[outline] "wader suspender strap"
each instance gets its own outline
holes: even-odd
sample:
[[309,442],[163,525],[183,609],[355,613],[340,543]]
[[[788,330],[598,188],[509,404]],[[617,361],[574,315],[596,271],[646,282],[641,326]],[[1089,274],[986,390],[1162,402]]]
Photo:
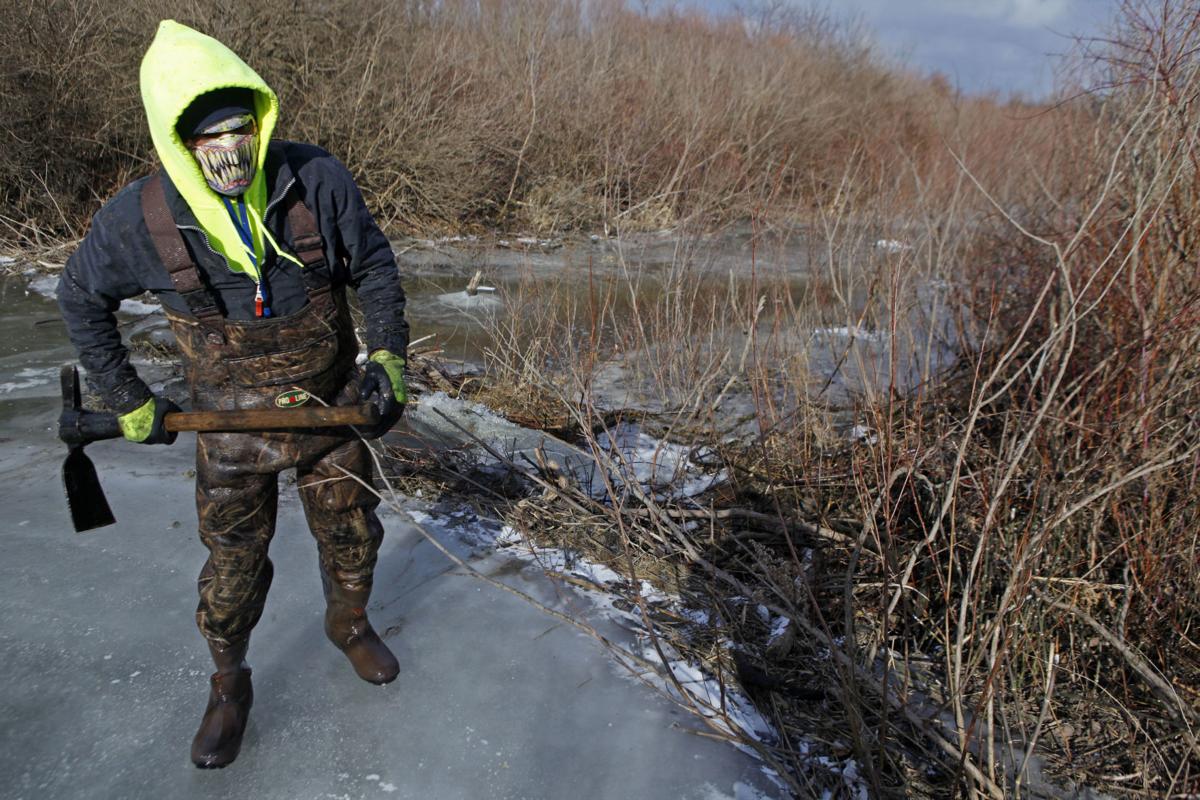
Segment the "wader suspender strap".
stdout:
[[292,237],[291,247],[304,266],[301,272],[310,301],[317,295],[329,289],[331,272],[327,267],[324,249],[324,242],[317,225],[316,219],[301,199],[297,184],[293,183],[288,192],[287,201],[287,218]]
[[143,216],[155,248],[172,281],[174,287],[184,300],[189,310],[204,326],[224,339],[224,322],[214,295],[204,283],[187,249],[166,202],[162,174],[157,172],[143,186],[141,201]]

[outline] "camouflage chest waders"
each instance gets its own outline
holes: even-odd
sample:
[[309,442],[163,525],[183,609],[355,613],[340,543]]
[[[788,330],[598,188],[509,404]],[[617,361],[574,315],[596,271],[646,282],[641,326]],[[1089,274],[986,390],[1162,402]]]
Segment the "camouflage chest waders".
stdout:
[[[343,429],[311,432],[201,433],[197,437],[196,492],[200,537],[210,554],[199,576],[197,624],[212,648],[241,648],[261,615],[274,570],[267,551],[275,530],[279,471],[294,467],[308,525],[318,545],[323,586],[328,603],[325,631],[350,657],[361,677],[381,683],[376,673],[365,674],[344,644],[369,629],[364,613],[383,530],[375,512],[379,499],[344,471],[370,482],[371,466],[366,444]],[[310,303],[300,311],[283,317],[238,321],[224,319],[186,249],[163,198],[161,178],[156,175],[143,189],[143,211],[157,251],[192,314],[166,313],[179,345],[194,408],[201,410],[264,408],[303,400],[306,394],[332,405],[357,403],[357,344],[343,289],[328,286],[321,239],[314,219],[294,192],[289,192],[287,213],[295,252],[305,265],[303,273]]]

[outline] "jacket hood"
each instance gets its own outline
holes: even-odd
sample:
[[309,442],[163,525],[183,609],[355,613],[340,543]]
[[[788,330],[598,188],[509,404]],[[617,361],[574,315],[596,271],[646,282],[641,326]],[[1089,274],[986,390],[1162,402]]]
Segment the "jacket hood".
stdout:
[[172,20],[160,22],[156,35],[140,65],[140,88],[152,140],[164,169],[206,233],[212,247],[224,256],[231,269],[244,272],[257,279],[258,274],[219,195],[208,186],[196,160],[186,148],[175,128],[180,116],[197,97],[210,91],[231,87],[247,88],[254,92],[259,141],[255,175],[244,195],[251,222],[255,251],[260,264],[264,260],[263,217],[266,201],[265,165],[268,145],[278,116],[278,101],[276,95],[261,77],[230,49],[215,39]]

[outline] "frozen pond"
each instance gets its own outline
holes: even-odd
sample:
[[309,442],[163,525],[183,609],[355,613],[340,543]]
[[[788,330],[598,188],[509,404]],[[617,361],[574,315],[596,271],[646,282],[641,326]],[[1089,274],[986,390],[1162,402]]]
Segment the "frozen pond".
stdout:
[[[796,317],[773,318],[774,304],[802,306],[813,296],[827,297],[830,277],[819,243],[798,232],[761,235],[752,242],[749,230],[737,229],[712,236],[682,239],[660,234],[641,234],[624,240],[593,238],[558,243],[516,239],[501,247],[464,237],[397,243],[396,249],[410,300],[407,313],[416,337],[432,334],[447,359],[478,363],[483,349],[494,345],[488,329],[496,324],[519,343],[527,332],[521,322],[557,315],[562,327],[548,329],[559,337],[570,320],[575,336],[587,341],[589,318],[597,307],[608,309],[600,324],[605,356],[597,362],[596,388],[604,406],[654,408],[656,390],[630,379],[637,365],[669,360],[669,354],[642,349],[637,337],[625,337],[620,357],[611,357],[608,337],[619,337],[639,310],[650,317],[664,305],[696,303],[697,318],[705,320],[711,298],[721,298],[716,317],[735,323],[750,311],[728,308],[732,289],[744,304],[753,305],[753,295],[769,292],[771,299],[757,334],[762,341],[771,340],[793,353],[804,353],[813,395],[836,406],[851,406],[859,396],[877,396],[891,385],[903,394],[936,377],[953,364],[964,342],[970,342],[970,320],[956,304],[951,287],[939,281],[912,276],[903,300],[891,308],[887,296],[868,297],[869,271],[913,248],[897,240],[865,238],[850,260],[859,263],[853,269],[840,262],[838,279],[847,309],[830,297]],[[734,324],[722,333],[736,365],[747,333]],[[477,270],[483,274],[483,284],[498,290],[470,296],[463,290]]]
[[[206,554],[195,535],[191,436],[166,449],[107,442],[89,447],[119,524],[83,535],[72,532],[59,481],[64,449],[53,430],[59,409],[57,368],[73,359],[53,302],[26,292],[23,278],[0,280],[0,487],[6,555],[0,562],[0,652],[7,679],[0,693],[0,797],[9,798],[359,798],[757,798],[778,796],[757,761],[728,745],[688,733],[700,729],[691,717],[617,669],[598,643],[519,600],[460,573],[398,513],[384,514],[388,534],[381,552],[370,616],[403,664],[400,679],[385,688],[361,683],[324,636],[316,553],[293,492],[284,489],[272,555],[277,574],[264,616],[253,637],[249,659],[255,670],[256,701],[240,759],[224,771],[198,771],[188,762],[188,747],[205,702],[210,665],[194,623],[195,576]],[[447,526],[442,542],[487,572],[557,609],[590,615],[589,603],[507,555],[479,555]],[[619,643],[630,637],[609,619],[596,613],[593,624]],[[146,326],[128,317],[127,333]]]

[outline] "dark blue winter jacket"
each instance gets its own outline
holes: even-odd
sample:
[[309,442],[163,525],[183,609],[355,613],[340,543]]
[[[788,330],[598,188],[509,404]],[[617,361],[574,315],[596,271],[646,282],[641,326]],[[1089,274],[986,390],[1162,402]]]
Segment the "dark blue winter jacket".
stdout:
[[[111,409],[122,414],[141,406],[152,394],[131,365],[114,314],[121,301],[151,291],[165,307],[184,314],[190,313],[157,255],[143,217],[140,199],[145,177],[126,186],[94,216],[89,233],[67,263],[58,286],[58,300],[72,341],[93,387]],[[325,245],[325,254],[333,285],[354,287],[365,317],[367,350],[385,349],[404,358],[409,330],[404,317],[405,297],[389,243],[372,218],[348,170],[329,153],[316,146],[274,140],[269,146],[266,169],[268,199],[264,221],[281,247],[292,241],[283,198],[294,182],[299,186],[301,199],[317,220]],[[165,172],[163,177],[166,200],[189,251],[228,319],[254,319],[256,283],[247,274],[231,271],[222,256],[209,247],[202,229]],[[263,283],[273,317],[296,312],[308,302],[299,265],[270,251],[266,258]]]

